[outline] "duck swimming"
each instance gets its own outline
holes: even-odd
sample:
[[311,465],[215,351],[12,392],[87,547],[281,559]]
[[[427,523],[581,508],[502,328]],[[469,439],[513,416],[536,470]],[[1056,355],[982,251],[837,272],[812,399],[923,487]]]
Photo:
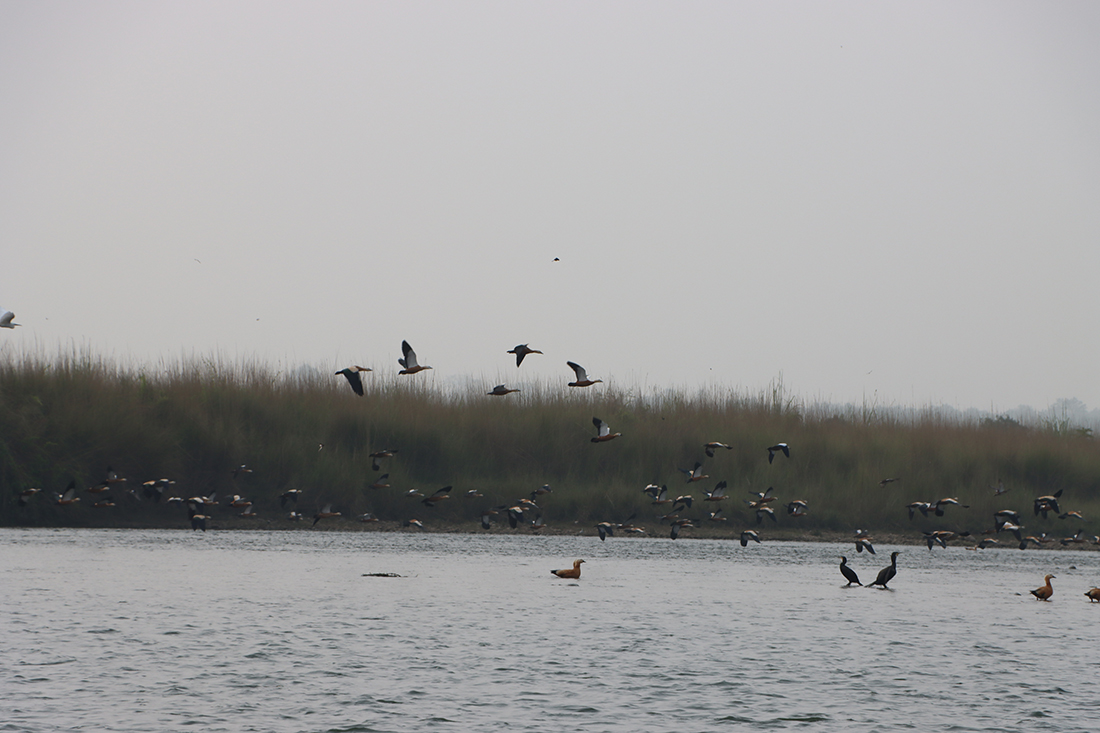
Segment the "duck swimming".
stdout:
[[580,565],[585,562],[582,558],[575,560],[572,568],[555,570],[550,571],[552,575],[566,579],[579,579],[581,574]]

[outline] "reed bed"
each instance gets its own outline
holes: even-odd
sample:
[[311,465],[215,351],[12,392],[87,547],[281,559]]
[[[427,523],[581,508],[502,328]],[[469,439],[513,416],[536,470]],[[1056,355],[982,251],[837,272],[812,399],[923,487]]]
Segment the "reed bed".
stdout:
[[[545,483],[554,491],[539,499],[543,519],[556,531],[589,531],[596,521],[634,519],[655,533],[658,510],[641,490],[649,483],[667,484],[671,493],[692,493],[698,503],[684,515],[703,518],[702,489],[727,480],[726,524],[708,523],[702,533],[736,533],[756,522],[744,501],[750,493],[775,488],[778,522],[761,527],[786,534],[848,532],[857,527],[895,534],[942,527],[977,532],[992,525],[992,512],[1009,507],[1028,515],[1028,531],[1065,535],[1082,528],[1092,535],[1100,506],[1100,448],[1089,430],[1011,421],[949,418],[932,408],[905,413],[815,405],[790,395],[780,380],[757,393],[710,387],[693,392],[607,385],[575,390],[560,383],[524,383],[522,392],[499,398],[484,394],[492,386],[474,379],[445,382],[431,372],[408,377],[380,371],[364,376],[366,395],[357,398],[333,369],[276,370],[260,362],[207,357],[148,365],[122,364],[84,350],[47,358],[42,354],[0,357],[0,523],[10,526],[185,526],[185,515],[114,490],[116,508],[95,510],[85,489],[102,480],[109,465],[138,489],[142,481],[164,477],[176,481],[168,493],[178,496],[241,494],[256,503],[260,520],[236,520],[230,510],[217,510],[227,526],[288,526],[277,497],[291,486],[304,492],[298,511],[310,515],[329,502],[348,519],[367,511],[391,523],[415,517],[434,528],[474,528],[482,508],[514,503]],[[1081,510],[1087,521],[1031,518],[1032,498],[1060,490],[1063,510]],[[949,508],[944,519],[907,518],[906,503],[956,497],[971,509]],[[427,493],[452,484],[451,498],[432,508],[404,495],[412,487]],[[55,506],[48,498],[74,480],[84,500],[74,507]],[[594,415],[624,436],[605,444],[592,444]],[[689,486],[678,469],[691,467],[700,460],[711,478]],[[790,519],[781,505],[796,498],[810,502],[808,516]],[[791,445],[791,457],[768,463],[766,447],[782,440]],[[399,452],[374,472],[369,453],[391,448]],[[702,445],[715,439],[733,447],[706,459]],[[21,507],[17,493],[29,486],[44,489]],[[1001,481],[1011,491],[997,498],[989,487]],[[384,472],[391,488],[368,488]],[[245,464],[255,472],[234,478],[233,468]],[[464,496],[471,489],[484,495],[477,500]],[[881,478],[902,479],[880,488]]]

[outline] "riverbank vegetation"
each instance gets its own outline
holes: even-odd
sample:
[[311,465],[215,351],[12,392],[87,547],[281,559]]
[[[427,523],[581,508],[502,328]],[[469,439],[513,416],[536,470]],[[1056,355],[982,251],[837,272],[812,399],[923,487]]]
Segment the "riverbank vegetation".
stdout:
[[[849,532],[856,527],[903,534],[941,528],[979,532],[993,526],[992,512],[1009,507],[1022,513],[1028,534],[1046,532],[1059,537],[1100,527],[1100,445],[1088,429],[1053,423],[1026,425],[1010,418],[973,420],[947,416],[931,408],[903,416],[862,408],[822,408],[793,397],[778,383],[756,394],[726,389],[644,392],[610,383],[577,390],[561,384],[524,383],[520,392],[501,397],[486,395],[493,385],[445,383],[433,374],[364,373],[365,396],[355,396],[335,369],[278,372],[263,364],[202,359],[149,366],[123,366],[84,352],[51,357],[6,357],[0,364],[0,523],[10,526],[187,526],[186,511],[142,498],[141,482],[164,477],[173,481],[164,496],[240,495],[252,501],[258,517],[243,519],[223,505],[209,513],[224,526],[292,527],[277,497],[291,487],[303,491],[296,510],[310,517],[328,503],[343,516],[332,527],[368,512],[387,526],[415,517],[430,527],[475,529],[483,508],[514,504],[547,483],[553,491],[535,499],[550,530],[591,532],[595,522],[633,520],[652,534],[665,533],[655,517],[668,511],[642,492],[647,484],[667,485],[671,496],[692,494],[696,503],[680,515],[696,519],[705,534],[736,534],[757,522],[745,499],[774,486],[776,518],[756,528],[766,531]],[[971,508],[947,507],[943,518],[908,517],[907,503],[953,497]],[[1062,490],[1061,512],[1079,511],[1085,519],[1032,516],[1033,498]],[[128,480],[109,489],[115,507],[93,508],[99,497],[86,489],[104,480],[108,466]],[[414,488],[426,495],[450,484],[450,498],[430,507],[405,493]],[[622,438],[594,444],[593,416],[604,420]],[[72,480],[82,501],[66,507],[51,502]],[[710,478],[689,485],[682,470],[700,461]],[[728,482],[727,499],[721,503],[701,500],[720,481]],[[791,518],[783,506],[795,498],[808,502],[806,516]],[[768,461],[768,445],[789,443],[791,456]],[[707,458],[702,445],[712,440],[731,446]],[[374,471],[371,452],[397,450]],[[720,504],[727,522],[709,522],[705,516]],[[21,506],[17,495],[30,487],[43,489]],[[388,488],[370,488],[386,473]],[[996,497],[991,487],[1003,484],[1008,493]]]

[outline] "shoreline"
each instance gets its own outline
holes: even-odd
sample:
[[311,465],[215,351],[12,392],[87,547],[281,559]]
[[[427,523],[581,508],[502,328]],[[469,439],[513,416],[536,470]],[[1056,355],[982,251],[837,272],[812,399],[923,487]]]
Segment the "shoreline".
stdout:
[[[474,530],[460,524],[430,525],[423,528],[405,527],[395,521],[361,522],[348,520],[339,523],[323,522],[314,527],[307,521],[296,523],[281,521],[277,527],[273,521],[263,524],[235,521],[226,524],[216,523],[207,527],[207,532],[269,532],[273,531],[318,532],[435,534],[455,534],[495,536],[584,536],[599,539],[595,528],[548,526],[538,530],[514,529]],[[854,545],[856,539],[852,533],[832,530],[794,530],[787,528],[777,528],[772,530],[758,529],[762,542],[783,541],[849,545],[851,554],[859,554]],[[95,530],[177,530],[191,533],[200,531],[184,525],[120,525],[109,526],[32,525],[1,525],[1,529],[22,530],[57,530],[72,529]],[[925,547],[927,543],[918,529],[913,534],[890,531],[880,532],[870,531],[872,543],[881,545]],[[739,541],[740,532],[725,532],[708,527],[683,529],[676,541],[711,540]],[[1100,545],[1093,537],[1081,542],[1062,544],[1059,538],[1055,538],[1047,545],[1028,549],[1059,549],[1085,551],[1100,551]],[[669,527],[661,526],[659,531],[647,529],[644,535],[617,534],[608,541],[620,541],[636,539],[669,539]],[[978,542],[988,536],[972,535],[949,541],[947,546],[975,549]],[[993,549],[1018,549],[1018,542],[1010,535]]]

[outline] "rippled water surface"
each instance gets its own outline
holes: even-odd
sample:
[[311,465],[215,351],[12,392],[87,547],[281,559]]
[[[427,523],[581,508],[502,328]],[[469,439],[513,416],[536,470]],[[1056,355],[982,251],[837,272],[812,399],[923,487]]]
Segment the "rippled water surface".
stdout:
[[[775,542],[749,546],[723,541],[576,537],[316,532],[220,532],[0,529],[0,609],[3,712],[0,731],[155,731],[392,731],[453,730],[610,731],[832,730],[1095,731],[1100,710],[1099,604],[1090,604],[1082,593],[1100,582],[1100,552],[879,548],[878,556],[854,555],[847,545]],[[845,586],[836,565],[843,552],[866,583],[887,563],[889,549],[903,549],[890,591]],[[584,557],[582,580],[560,581],[548,572]],[[1040,604],[1026,592],[1055,573],[1053,602]],[[368,577],[367,573],[398,573],[398,578]]]

